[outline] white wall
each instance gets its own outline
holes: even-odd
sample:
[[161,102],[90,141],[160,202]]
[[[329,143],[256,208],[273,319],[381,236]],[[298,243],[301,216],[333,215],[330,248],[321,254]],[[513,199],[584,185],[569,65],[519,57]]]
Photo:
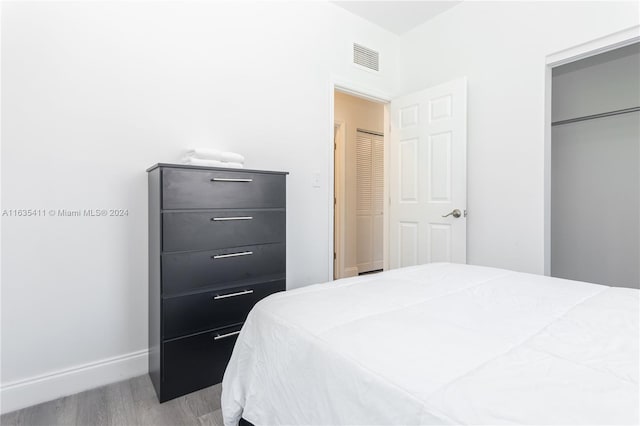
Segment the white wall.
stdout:
[[[147,324],[147,192],[145,168],[157,162],[176,162],[187,147],[212,146],[237,151],[247,156],[246,167],[289,171],[287,240],[288,288],[329,280],[329,161],[331,153],[331,80],[335,78],[389,93],[395,68],[397,37],[329,3],[164,2],[3,2],[2,21],[2,209],[128,209],[130,216],[109,218],[63,217],[2,218],[2,391],[3,411],[128,376],[146,372]],[[382,72],[378,75],[351,66],[350,49],[353,40],[380,51]],[[312,173],[321,173],[321,188],[312,188]]]
[[544,273],[544,165],[545,57],[550,54],[639,24],[639,4],[635,2],[463,2],[402,37],[397,87],[400,94],[411,92],[462,76],[468,76],[468,262],[536,273]]
[[358,271],[356,257],[356,230],[357,226],[356,219],[356,185],[357,181],[356,170],[356,140],[358,128],[384,134],[384,104],[370,101],[336,91],[335,98],[335,120],[343,121],[346,128],[345,173],[345,181],[341,183],[345,186],[345,198],[346,222],[344,226],[345,238],[344,268],[347,272],[346,276],[357,275]]

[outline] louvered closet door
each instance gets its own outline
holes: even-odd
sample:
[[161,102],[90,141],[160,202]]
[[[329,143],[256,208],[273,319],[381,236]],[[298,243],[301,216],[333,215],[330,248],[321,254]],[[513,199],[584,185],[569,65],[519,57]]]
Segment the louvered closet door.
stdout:
[[382,136],[367,133],[358,131],[356,142],[356,168],[357,190],[356,215],[356,257],[358,272],[362,273],[383,268],[383,193],[384,185],[383,162],[384,148]]

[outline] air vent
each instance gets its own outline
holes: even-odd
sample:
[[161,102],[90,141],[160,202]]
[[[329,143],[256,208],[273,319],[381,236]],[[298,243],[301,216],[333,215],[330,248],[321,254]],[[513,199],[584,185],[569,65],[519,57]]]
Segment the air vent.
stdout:
[[379,72],[379,52],[373,50],[358,44],[354,42],[353,47],[353,63],[374,71]]

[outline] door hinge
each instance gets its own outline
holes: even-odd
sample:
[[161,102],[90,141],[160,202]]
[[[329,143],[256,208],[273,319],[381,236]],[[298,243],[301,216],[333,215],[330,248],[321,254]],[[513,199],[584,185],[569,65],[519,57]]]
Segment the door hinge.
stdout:
[[337,148],[337,145],[338,144],[334,143],[334,152]]
[[337,257],[335,251],[333,254],[333,258],[335,261]]
[[335,196],[334,199],[334,206],[337,205],[337,200]]

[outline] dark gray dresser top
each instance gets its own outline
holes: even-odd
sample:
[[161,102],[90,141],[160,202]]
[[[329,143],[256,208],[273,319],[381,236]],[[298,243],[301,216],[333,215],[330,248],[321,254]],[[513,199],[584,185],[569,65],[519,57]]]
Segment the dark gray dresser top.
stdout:
[[214,167],[195,165],[178,164],[166,163],[158,163],[145,170],[149,172],[157,168],[170,168],[193,169],[201,170],[222,171],[247,172],[250,173],[264,173],[275,174],[288,175],[289,172],[276,171],[260,170],[239,168]]

